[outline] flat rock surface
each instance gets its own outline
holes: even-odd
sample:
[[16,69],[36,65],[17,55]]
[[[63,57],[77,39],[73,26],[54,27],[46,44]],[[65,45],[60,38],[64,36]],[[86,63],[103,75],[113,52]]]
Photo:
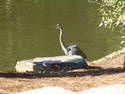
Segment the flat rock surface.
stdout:
[[16,64],[15,68],[17,72],[23,72],[21,73],[28,72],[40,73],[44,71],[45,72],[50,72],[52,70],[54,71],[67,69],[74,68],[82,68],[84,67],[86,63],[84,59],[80,56],[76,55],[72,55],[74,56],[61,56],[49,57],[45,57],[37,58],[26,60],[18,61]]

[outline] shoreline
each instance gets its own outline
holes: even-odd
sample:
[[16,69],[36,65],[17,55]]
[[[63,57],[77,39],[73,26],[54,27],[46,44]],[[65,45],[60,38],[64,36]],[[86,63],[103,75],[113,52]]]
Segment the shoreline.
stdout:
[[[102,57],[102,58],[97,59],[92,61],[85,61],[89,64],[87,65],[95,65],[98,64],[96,65],[100,64],[104,63],[102,64],[107,63],[113,62],[116,63],[114,62],[118,63],[116,62],[123,63],[125,59],[125,47],[121,49],[113,52],[112,53]],[[6,72],[2,71],[4,72],[0,71],[0,73],[19,73],[17,72]],[[22,72],[21,74],[23,74]],[[25,74],[25,73],[24,72],[24,74]]]
[[113,52],[112,53],[105,56],[96,60],[95,60],[91,62],[97,64],[103,62],[108,62],[112,60],[115,61],[113,60],[119,58],[117,59],[122,59],[118,62],[124,61],[125,55],[125,47],[121,49]]
[[[0,72],[0,93],[3,94],[15,94],[16,92],[20,92],[34,89],[41,88],[49,86],[59,86],[72,91],[76,91],[77,92],[82,90],[86,90],[90,88],[94,88],[106,85],[119,84],[124,84],[125,82],[124,80],[125,76],[125,72],[123,72],[123,66],[125,55],[125,48],[124,47],[123,49],[116,51],[99,59],[93,61],[87,64],[95,67],[95,68],[93,69],[82,69],[74,70],[69,72],[57,74],[48,75],[34,74],[21,73],[13,72]],[[99,67],[101,68],[96,68],[96,67]]]

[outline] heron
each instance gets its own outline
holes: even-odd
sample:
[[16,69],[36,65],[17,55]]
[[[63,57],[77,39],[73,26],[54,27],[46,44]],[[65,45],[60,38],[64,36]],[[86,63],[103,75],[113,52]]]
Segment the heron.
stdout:
[[85,53],[76,45],[78,44],[64,44],[62,34],[63,36],[63,28],[59,25],[61,24],[57,24],[56,27],[57,28],[59,29],[60,33],[60,34],[59,38],[61,47],[65,54],[66,55],[79,55],[83,58],[86,59],[87,57]]

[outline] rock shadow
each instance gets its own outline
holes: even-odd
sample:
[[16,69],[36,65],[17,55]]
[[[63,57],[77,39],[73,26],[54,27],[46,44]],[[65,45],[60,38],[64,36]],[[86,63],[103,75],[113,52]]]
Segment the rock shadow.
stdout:
[[61,72],[56,72],[47,74],[45,73],[46,74],[41,74],[27,73],[23,73],[9,72],[0,72],[0,77],[11,78],[29,78],[27,79],[32,78],[30,79],[35,78],[45,78],[60,77],[78,77],[89,76],[93,76],[108,75],[115,74],[124,72],[123,69],[118,67],[119,68],[112,68],[102,69],[101,67],[91,66],[87,69],[81,69],[77,71],[73,71]]

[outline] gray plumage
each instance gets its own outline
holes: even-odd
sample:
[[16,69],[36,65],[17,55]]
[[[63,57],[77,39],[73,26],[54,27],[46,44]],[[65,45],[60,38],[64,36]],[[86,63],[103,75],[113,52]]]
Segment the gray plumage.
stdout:
[[60,34],[59,38],[60,40],[60,44],[62,49],[66,55],[79,55],[83,57],[83,58],[87,58],[86,54],[84,53],[83,52],[76,44],[66,44],[65,46],[63,40],[62,35],[63,33],[62,28],[59,23],[58,25],[57,23],[56,28],[58,28],[60,30]]

